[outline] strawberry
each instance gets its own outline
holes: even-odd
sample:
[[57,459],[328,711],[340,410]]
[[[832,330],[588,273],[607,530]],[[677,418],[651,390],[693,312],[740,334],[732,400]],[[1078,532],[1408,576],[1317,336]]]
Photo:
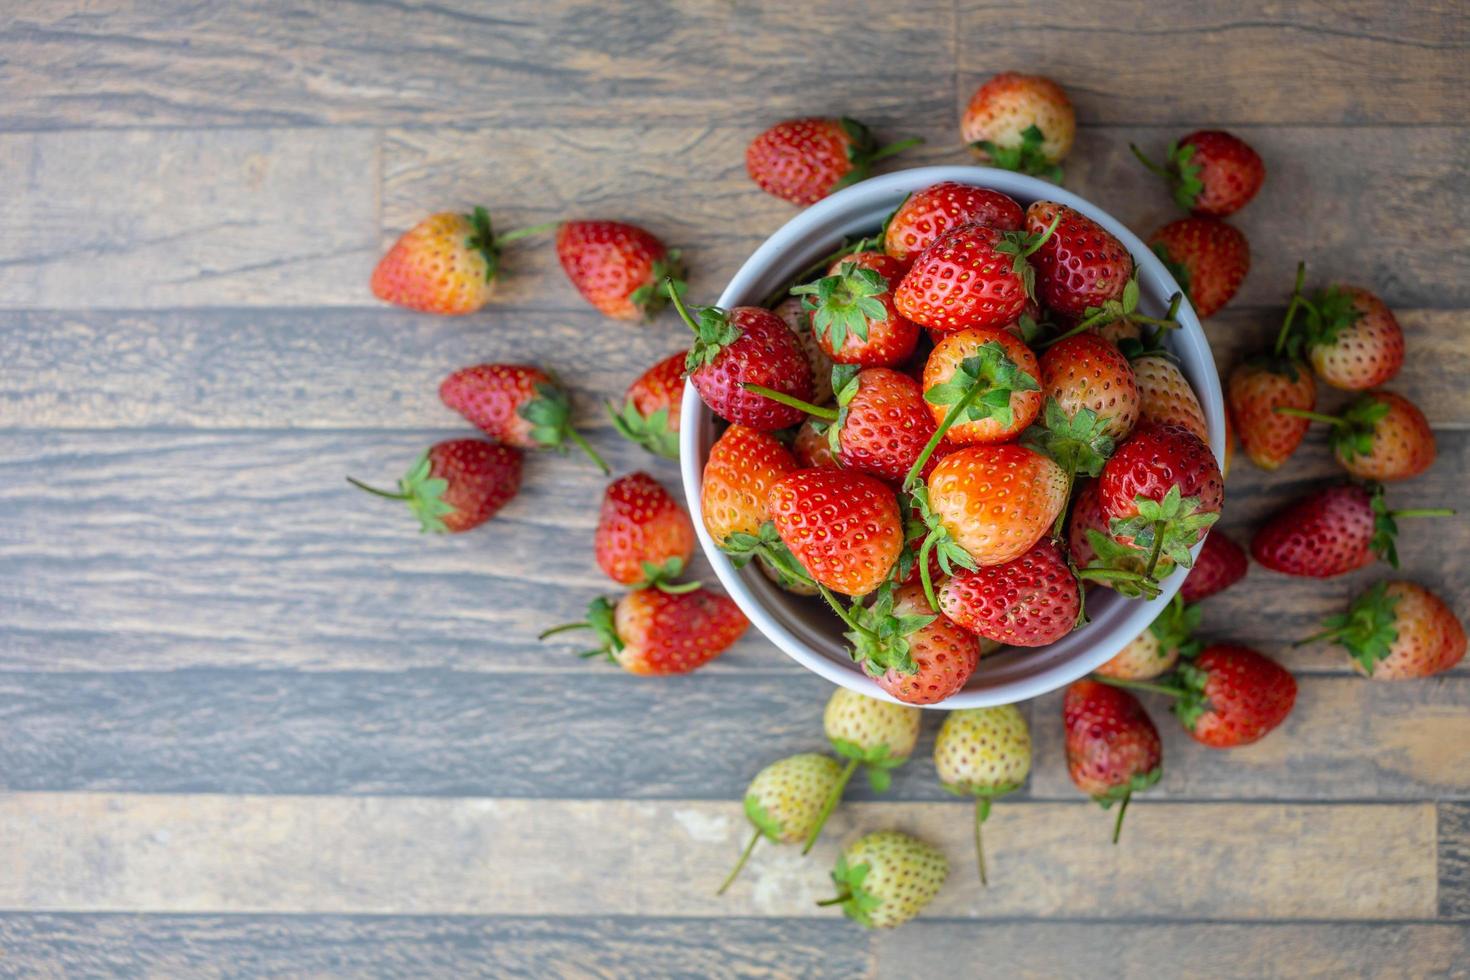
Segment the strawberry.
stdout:
[[894,305],[901,315],[925,327],[949,332],[974,326],[1005,327],[1022,315],[1032,294],[1034,274],[1027,259],[1048,241],[1053,230],[1044,226],[1030,234],[1020,231],[1003,231],[976,223],[953,227],[920,252],[893,294]]
[[1179,594],[1185,602],[1193,603],[1223,591],[1243,578],[1248,572],[1248,559],[1243,549],[1217,529],[1206,536],[1205,542],[1181,587]]
[[419,458],[399,482],[397,493],[380,490],[348,477],[348,482],[360,489],[385,498],[405,501],[418,519],[424,532],[457,533],[469,530],[487,521],[519,491],[523,457],[519,450],[478,439],[456,439],[436,443]]
[[1445,671],[1461,662],[1467,650],[1466,630],[1445,602],[1427,589],[1410,581],[1379,581],[1353,601],[1345,614],[1329,617],[1322,622],[1327,630],[1294,645],[1330,640],[1346,648],[1356,671],[1377,681],[1422,678]]
[[948,876],[948,864],[943,854],[935,847],[897,831],[878,831],[861,837],[843,850],[831,875],[838,892],[835,897],[816,903],[821,906],[841,905],[845,915],[866,928],[893,928],[913,919],[937,894]]
[[804,415],[801,411],[745,389],[745,384],[754,384],[809,402],[815,393],[809,363],[791,329],[770,311],[759,307],[739,307],[728,311],[715,307],[696,307],[697,322],[675,290],[669,293],[679,314],[697,338],[686,359],[686,374],[708,407],[717,415],[731,422],[768,432],[797,425]]
[[625,594],[615,605],[604,598],[595,599],[588,608],[587,620],[554,627],[540,634],[541,639],[569,630],[592,629],[600,646],[580,654],[585,658],[602,655],[635,675],[662,675],[688,673],[711,661],[736,642],[749,624],[739,607],[728,598],[701,587],[687,592],[671,593],[656,589],[638,589]]
[[[863,643],[863,636],[853,640],[864,667],[888,694],[908,704],[934,704],[945,700],[964,688],[979,663],[980,649],[975,637],[943,615],[937,615],[918,585],[901,587],[894,596],[892,608],[896,615],[892,623],[880,625],[885,598],[882,594],[875,605],[880,615],[859,622],[884,641]],[[901,635],[906,648],[896,653],[889,636]],[[883,654],[872,653],[873,648],[885,650]]]
[[915,491],[921,518],[929,529],[919,564],[927,569],[927,551],[937,549],[945,572],[952,572],[951,563],[964,567],[998,565],[1020,558],[1045,535],[1067,502],[1067,474],[1051,459],[1026,447],[1014,444],[971,446],[945,457],[929,476],[926,490]]
[[919,709],[878,700],[838,687],[828,701],[823,716],[824,731],[834,750],[846,761],[824,799],[818,816],[812,821],[804,838],[803,855],[810,851],[858,766],[863,766],[870,785],[876,792],[885,792],[891,784],[891,770],[904,764],[912,754],[919,736],[921,716]]
[[1189,663],[1181,664],[1169,681],[1158,683],[1111,681],[1174,697],[1172,709],[1188,733],[1197,741],[1211,748],[1226,749],[1254,743],[1281,724],[1294,706],[1298,687],[1293,676],[1276,662],[1247,647],[1230,644],[1216,644],[1205,648]]
[[1133,275],[1134,263],[1131,255],[1118,239],[1096,222],[1069,207],[1048,201],[1035,201],[1027,208],[1026,229],[1035,236],[1051,225],[1056,228],[1029,259],[1035,271],[1037,297],[1043,305],[1066,316],[1080,318],[1090,315],[1109,301],[1120,300]]
[[813,377],[813,402],[820,405],[827,405],[833,397],[830,379],[834,363],[815,335],[811,323],[811,311],[806,309],[802,298],[792,296],[777,304],[772,310],[791,330],[808,361]]
[[566,442],[572,441],[605,473],[609,472],[608,466],[584,438],[572,427],[570,404],[565,390],[545,371],[534,366],[509,364],[481,364],[454,371],[441,382],[439,393],[442,402],[494,440],[521,449],[549,448],[564,451]]
[[1177,365],[1165,355],[1148,355],[1133,360],[1132,365],[1138,393],[1140,420],[1181,425],[1206,443],[1209,439],[1207,424],[1202,407],[1193,389]]
[[833,362],[870,367],[891,367],[902,364],[913,353],[919,334],[918,326],[898,313],[889,288],[902,280],[905,270],[901,263],[880,252],[861,251],[841,258],[829,268],[827,276],[813,283],[794,287],[789,292],[804,297],[804,305],[812,314],[812,329],[823,351]]
[[572,283],[588,302],[608,317],[623,320],[648,320],[663,307],[666,294],[662,286],[667,279],[675,280],[675,288],[682,290],[684,273],[678,251],[669,251],[658,238],[638,226],[610,221],[572,221],[561,224],[556,237],[556,251],[563,269]]
[[1063,638],[1078,626],[1082,610],[1082,595],[1079,582],[1055,543],[1044,538],[1023,555],[1005,564],[985,566],[973,571],[958,568],[939,590],[939,610],[965,629],[1009,646],[1042,647]]
[[1332,286],[1315,294],[1309,302],[1306,336],[1307,355],[1315,371],[1329,386],[1352,391],[1364,390],[1384,384],[1397,374],[1404,360],[1404,343],[1401,329],[1394,315],[1382,301],[1366,290],[1351,286]]
[[997,191],[947,180],[909,195],[889,219],[883,233],[883,249],[898,262],[907,263],[950,229],[966,224],[977,223],[1003,231],[1019,231],[1024,221],[1024,211],[1015,200]]
[[1126,645],[1112,658],[1094,671],[1101,677],[1128,680],[1147,680],[1158,676],[1173,668],[1182,657],[1194,657],[1202,646],[1192,635],[1199,624],[1202,614],[1197,606],[1186,605],[1185,600],[1176,595],[1144,632]]
[[730,425],[712,447],[703,469],[701,492],[701,509],[706,530],[719,547],[728,548],[734,535],[757,537],[771,517],[766,501],[769,489],[784,477],[797,470],[797,463],[788,450],[774,436],[739,425]]
[[[925,363],[923,376],[924,396],[937,428],[930,438],[937,448],[940,438],[962,445],[1004,442],[1014,439],[1036,418],[1043,404],[1041,388],[1037,380],[1042,372],[1037,358],[1027,345],[1002,328],[974,327],[946,335],[936,346]],[[921,462],[913,468],[911,481],[917,478]]]
[[821,815],[824,802],[840,778],[841,766],[831,757],[815,753],[802,753],[778,760],[764,767],[749,784],[744,799],[744,810],[747,818],[755,829],[737,863],[717,891],[721,895],[728,889],[745,865],[757,842],[763,837],[774,843],[792,844],[804,840]]
[[1109,518],[1103,511],[1098,480],[1084,480],[1074,495],[1067,530],[1068,550],[1072,563],[1085,585],[1100,584],[1131,598],[1152,597],[1157,594],[1156,580],[1163,580],[1176,565],[1166,554],[1160,554],[1155,575],[1145,578],[1144,573],[1150,558],[1149,552],[1117,542],[1111,535]]
[[489,301],[500,267],[500,247],[515,240],[553,228],[554,224],[523,228],[497,236],[492,231],[489,215],[483,207],[477,207],[471,215],[444,212],[431,215],[403,234],[377,264],[371,278],[372,294],[385,302],[423,312],[451,315],[475,313]]
[[1161,166],[1148,159],[1136,145],[1129,144],[1132,151],[1147,168],[1162,177],[1170,184],[1174,198],[1181,208],[1198,216],[1225,217],[1245,206],[1259,191],[1265,179],[1265,166],[1255,150],[1238,137],[1220,130],[1201,130],[1189,134],[1168,147],[1165,165]]
[[1158,229],[1148,241],[1188,297],[1199,317],[1206,318],[1222,309],[1237,292],[1250,267],[1250,250],[1246,237],[1232,226],[1213,218],[1191,217],[1177,220]]
[[1315,408],[1316,384],[1302,362],[1267,356],[1251,358],[1238,366],[1230,373],[1227,386],[1227,406],[1237,428],[1243,451],[1262,470],[1274,471],[1289,459],[1301,442],[1309,426],[1309,421],[1294,414]]
[[956,795],[975,798],[974,831],[978,868],[982,884],[988,884],[981,827],[989,814],[993,801],[1021,788],[1027,779],[1031,766],[1031,739],[1024,716],[1013,704],[993,707],[958,710],[948,713],[935,739],[933,758],[937,775],[944,789]]
[[694,530],[687,514],[662,485],[647,473],[636,472],[613,481],[605,490],[594,542],[595,557],[599,566],[614,582],[639,588],[654,586],[669,591],[689,591],[698,587],[697,582],[674,586],[673,581],[685,570],[694,549]]
[[1381,487],[1369,488],[1346,482],[1309,493],[1273,516],[1257,531],[1251,543],[1251,552],[1256,561],[1272,570],[1299,577],[1330,578],[1361,568],[1381,558],[1398,568],[1395,538],[1398,518],[1451,516],[1456,512],[1446,509],[1388,510]]
[[1436,459],[1436,445],[1433,431],[1423,413],[1409,400],[1390,391],[1363,393],[1336,416],[1282,407],[1277,412],[1332,425],[1329,442],[1337,460],[1351,475],[1368,480],[1389,481],[1406,479],[1423,473]]
[[1162,774],[1162,748],[1157,730],[1136,698],[1130,693],[1091,679],[1075,681],[1066,690],[1063,707],[1066,753],[1070,778],[1079,790],[1090,795],[1106,809],[1116,802],[1121,803],[1114,825],[1112,840],[1117,843],[1125,813],[1133,793],[1143,791],[1157,783]]
[[1091,479],[1077,483],[1071,501],[1067,526],[1068,554],[1078,568],[1086,568],[1097,557],[1096,550],[1090,542],[1089,532],[1109,536],[1109,521],[1102,509],[1097,480]]
[[807,573],[822,587],[855,596],[871,593],[886,579],[905,543],[895,492],[875,478],[842,470],[811,469],[796,471],[773,485],[766,499],[777,534]]
[[783,121],[762,132],[747,146],[745,158],[747,173],[762,190],[797,205],[811,205],[838,189],[868,178],[874,163],[921,143],[920,139],[909,139],[880,147],[867,127],[857,121],[845,118],[805,118]]
[[1043,176],[1058,184],[1062,178],[1060,163],[1070,153],[1076,130],[1075,111],[1062,88],[1046,77],[1005,72],[988,79],[973,94],[961,118],[962,137],[982,161],[1000,168]]
[[1218,518],[1223,501],[1224,483],[1214,456],[1207,444],[1183,427],[1149,422],[1139,426],[1105,463],[1098,483],[1101,506],[1109,521],[1110,533],[1120,543],[1150,551],[1150,559],[1142,574],[1146,580],[1157,572],[1157,559],[1162,555],[1187,568],[1193,563],[1189,550]]
[[1140,390],[1135,377],[1135,369],[1114,344],[1096,334],[1084,333],[1062,340],[1048,347],[1040,359],[1042,397],[1054,400],[1068,419],[1075,419],[1082,410],[1090,411],[1100,425],[1102,434],[1113,440],[1121,440],[1131,432],[1140,414]]
[[608,403],[607,409],[616,430],[625,438],[660,456],[677,460],[679,452],[679,427],[684,379],[684,365],[688,351],[680,351],[658,362],[637,378],[627,390],[621,410]]
[[829,424],[814,417],[809,417],[799,427],[793,440],[792,451],[801,468],[841,468],[829,436]]

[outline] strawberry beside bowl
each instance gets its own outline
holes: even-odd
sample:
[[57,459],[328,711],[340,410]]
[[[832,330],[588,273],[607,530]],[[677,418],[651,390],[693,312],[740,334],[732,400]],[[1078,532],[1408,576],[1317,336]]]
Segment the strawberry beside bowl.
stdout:
[[[907,170],[874,178],[842,190],[805,210],[767,239],[741,267],[717,301],[721,308],[755,305],[846,238],[874,232],[908,194],[946,180],[999,190],[1025,205],[1037,200],[1059,201],[1095,221],[1125,244],[1138,266],[1141,313],[1160,317],[1179,286],[1142,241],[1108,213],[1076,195],[1037,178],[983,167],[945,166]],[[702,548],[725,589],[755,626],[788,656],[834,683],[874,698],[894,700],[850,658],[840,622],[819,600],[794,596],[769,581],[753,563],[740,570],[716,546],[704,527],[700,492],[702,473],[720,424],[689,383],[683,394],[680,446],[681,473],[687,502]],[[983,657],[964,690],[932,707],[954,709],[1020,702],[1064,686],[1100,666],[1143,631],[1178,590],[1186,573],[1182,568],[1163,581],[1161,594],[1154,600],[1127,599],[1107,589],[1092,589],[1086,606],[1091,623],[1047,647],[1009,648]],[[1194,311],[1185,302],[1176,317],[1181,329],[1171,331],[1166,343],[1198,397],[1205,414],[1210,444],[1217,458],[1223,457],[1225,430],[1222,390],[1209,346]]]

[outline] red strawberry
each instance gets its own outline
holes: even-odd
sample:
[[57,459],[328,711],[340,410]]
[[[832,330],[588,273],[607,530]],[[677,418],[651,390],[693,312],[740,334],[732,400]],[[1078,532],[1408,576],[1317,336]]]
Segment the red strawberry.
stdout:
[[606,473],[609,469],[600,456],[571,425],[569,401],[565,392],[548,373],[534,366],[507,364],[482,364],[456,370],[441,382],[439,393],[442,402],[492,438],[507,445],[525,449],[550,448],[563,450],[567,441],[575,443]]
[[1097,480],[1087,480],[1078,483],[1072,499],[1070,514],[1067,527],[1068,535],[1068,550],[1073,563],[1080,568],[1086,568],[1097,556],[1096,550],[1089,541],[1089,530],[1109,537],[1109,520],[1102,509]]
[[1270,356],[1250,358],[1232,371],[1227,384],[1227,405],[1246,455],[1261,469],[1272,471],[1280,467],[1295,451],[1310,425],[1309,420],[1277,410],[1309,411],[1315,406],[1316,396],[1315,382],[1303,363]]
[[677,460],[679,452],[679,428],[687,351],[680,351],[660,361],[639,376],[627,390],[621,411],[609,403],[607,407],[614,426],[620,435],[658,455]]
[[1137,358],[1131,362],[1138,390],[1140,419],[1154,422],[1178,424],[1188,429],[1203,441],[1209,442],[1208,429],[1202,406],[1192,388],[1178,366],[1166,356],[1150,355]]
[[664,305],[666,294],[664,288],[665,279],[673,278],[678,289],[683,289],[683,270],[678,251],[669,251],[658,238],[638,226],[610,221],[574,221],[561,224],[556,237],[556,251],[561,264],[571,282],[591,304],[605,315],[615,319],[632,320],[648,319]]
[[1452,516],[1455,511],[1443,509],[1388,510],[1380,488],[1370,489],[1351,483],[1331,486],[1307,494],[1273,516],[1255,533],[1250,550],[1256,561],[1271,570],[1302,577],[1325,578],[1341,575],[1370,564],[1378,556],[1398,568],[1395,540],[1397,518]]
[[1350,286],[1332,286],[1315,294],[1308,305],[1306,349],[1314,370],[1330,386],[1348,390],[1365,390],[1385,383],[1397,374],[1404,360],[1404,343],[1401,329],[1394,315],[1383,302],[1367,290]]
[[420,521],[423,532],[457,533],[469,530],[487,521],[519,491],[523,456],[519,450],[478,439],[455,439],[437,443],[418,459],[399,483],[397,493],[379,490],[348,477],[351,484],[378,496],[405,501]]
[[1043,305],[1068,317],[1083,318],[1109,301],[1120,300],[1133,274],[1134,264],[1132,256],[1118,239],[1096,222],[1071,208],[1050,201],[1035,201],[1027,208],[1026,229],[1036,236],[1055,223],[1055,230],[1029,258],[1035,273],[1037,297]]
[[1149,550],[1151,558],[1143,573],[1146,578],[1155,572],[1157,558],[1164,554],[1180,565],[1191,566],[1189,550],[1217,519],[1223,502],[1224,484],[1214,454],[1204,442],[1181,426],[1145,422],[1107,459],[1098,482],[1102,509],[1109,519],[1112,536],[1121,543]]
[[1121,802],[1111,839],[1117,844],[1124,815],[1133,793],[1145,790],[1158,782],[1162,774],[1162,748],[1157,730],[1136,698],[1130,693],[1094,680],[1085,679],[1073,683],[1066,690],[1063,707],[1066,752],[1070,777],[1079,790],[1090,795],[1106,809],[1116,802]]
[[948,618],[974,633],[1009,646],[1042,647],[1066,636],[1077,626],[1082,605],[1080,585],[1057,545],[1045,538],[1020,557],[1008,563],[982,567],[974,571],[958,568],[939,591],[939,608]]
[[696,585],[672,586],[673,580],[684,572],[694,548],[694,529],[686,513],[662,485],[645,472],[635,472],[613,482],[606,488],[594,540],[596,560],[605,573],[616,582],[636,587],[657,586],[668,591],[693,589]]
[[814,394],[812,374],[807,359],[789,327],[770,311],[759,307],[740,307],[727,311],[714,307],[696,307],[697,323],[676,291],[672,295],[675,308],[697,338],[686,359],[688,377],[708,407],[717,415],[731,422],[768,432],[799,424],[804,412],[748,390],[744,385],[753,384],[809,402]]
[[922,590],[915,586],[907,586],[897,591],[893,611],[901,617],[914,616],[932,620],[906,635],[908,659],[914,669],[909,673],[897,666],[889,666],[875,677],[880,687],[897,699],[909,704],[932,704],[941,702],[959,692],[972,676],[980,658],[979,645],[975,637],[942,615],[937,615],[925,599]]
[[834,262],[825,278],[813,283],[791,288],[791,294],[807,297],[805,305],[812,313],[812,329],[823,351],[835,362],[870,367],[890,367],[902,364],[913,353],[919,334],[918,326],[902,316],[895,309],[889,286],[902,280],[905,270],[901,263],[879,252],[857,252]]
[[1014,439],[1036,418],[1042,406],[1042,393],[1037,379],[1042,374],[1039,362],[1029,347],[1006,330],[989,327],[975,327],[944,335],[925,363],[923,378],[924,395],[936,424],[951,442],[962,445],[1002,442]]
[[727,546],[732,535],[740,534],[759,537],[763,525],[771,519],[766,499],[770,488],[798,468],[789,450],[771,435],[739,425],[730,425],[712,447],[703,470],[701,492],[701,509],[706,530],[715,543],[723,548]]
[[1190,300],[1199,317],[1206,318],[1222,309],[1237,292],[1250,267],[1250,253],[1247,239],[1236,228],[1216,219],[1191,217],[1177,220],[1158,229],[1149,240],[1149,244],[1167,267]]
[[625,594],[615,605],[600,597],[589,606],[587,620],[552,628],[540,634],[542,639],[567,630],[593,629],[600,646],[581,654],[585,657],[603,655],[636,675],[661,675],[689,673],[714,659],[737,641],[749,624],[733,600],[700,587],[692,591],[672,594],[656,589],[640,589]]
[[811,205],[836,190],[867,178],[874,163],[918,144],[922,140],[910,139],[880,147],[867,127],[849,118],[800,118],[781,122],[764,131],[749,144],[746,151],[746,170],[762,190],[795,204]]
[[1032,272],[1026,258],[1048,241],[1048,228],[1031,235],[1018,231],[1010,232],[975,224],[953,227],[915,257],[912,265],[892,296],[897,312],[920,325],[947,332],[978,326],[1001,328],[1011,324],[1024,311],[1031,296]]
[[904,534],[894,490],[872,477],[836,469],[799,470],[778,482],[770,489],[767,502],[777,533],[806,572],[821,586],[852,596],[863,596],[877,589],[887,577],[904,546]]
[[1362,479],[1382,481],[1402,480],[1421,474],[1435,461],[1436,445],[1433,431],[1423,413],[1409,400],[1391,392],[1366,392],[1351,403],[1337,416],[1291,409],[1279,409],[1285,414],[1332,425],[1329,441],[1338,462],[1351,474]]
[[1169,147],[1164,167],[1159,166],[1147,158],[1137,146],[1130,147],[1144,165],[1170,183],[1176,202],[1185,210],[1199,216],[1225,217],[1245,206],[1258,192],[1265,179],[1265,167],[1256,151],[1238,137],[1220,130],[1201,130],[1189,134]]
[[1415,583],[1402,580],[1379,582],[1355,599],[1346,613],[1323,620],[1327,630],[1295,645],[1325,640],[1336,642],[1348,651],[1356,671],[1377,681],[1422,678],[1445,671],[1462,661],[1467,649],[1466,631],[1451,609],[1435,594]]
[[1207,647],[1190,662],[1182,665],[1176,671],[1176,698],[1172,710],[1195,740],[1212,748],[1232,748],[1256,742],[1282,723],[1293,707],[1298,686],[1289,672],[1274,661],[1247,647],[1229,644],[1216,644]]
[[957,182],[945,181],[911,194],[890,217],[884,230],[884,250],[899,262],[907,263],[949,230],[964,224],[977,223],[1004,231],[1019,231],[1024,221],[1024,212],[1018,203],[1000,192]]
[[1189,572],[1180,588],[1179,594],[1185,602],[1193,603],[1223,591],[1243,578],[1248,572],[1248,559],[1243,549],[1220,531],[1215,530],[1207,536],[1193,567]]
[[472,214],[438,213],[428,217],[403,234],[377,265],[370,280],[373,294],[384,302],[424,312],[452,315],[475,313],[489,301],[499,269],[501,246],[526,236],[549,230],[555,225],[528,227],[496,236],[492,230],[489,216],[485,209],[478,206]]
[[1062,175],[1059,163],[1070,153],[1076,130],[1075,111],[1062,88],[1046,77],[1005,72],[990,78],[974,92],[962,116],[961,129],[963,138],[982,161],[1001,168],[1040,175],[1060,183]]
[[820,405],[829,404],[833,396],[830,379],[834,363],[817,338],[811,326],[811,312],[805,308],[802,298],[792,296],[777,304],[772,310],[790,329],[807,358],[813,375],[813,402]]

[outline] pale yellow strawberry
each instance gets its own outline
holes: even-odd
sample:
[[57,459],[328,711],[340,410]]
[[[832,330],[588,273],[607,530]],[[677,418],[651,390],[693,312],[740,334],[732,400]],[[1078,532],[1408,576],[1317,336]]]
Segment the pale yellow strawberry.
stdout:
[[1145,356],[1132,362],[1140,400],[1140,414],[1142,420],[1182,425],[1207,444],[1209,440],[1207,425],[1202,407],[1192,388],[1177,365],[1164,356]]
[[1017,790],[1026,781],[1031,765],[1031,746],[1029,730],[1023,715],[1014,705],[958,710],[949,714],[936,737],[933,756],[937,774],[945,789],[957,795],[975,796],[974,832],[978,867],[982,883],[988,883],[981,826],[989,814],[992,800]]
[[931,845],[898,831],[879,831],[862,837],[844,849],[831,876],[839,894],[821,905],[840,904],[846,915],[867,928],[894,928],[914,918],[937,894],[948,875],[948,863],[943,853]]
[[775,843],[791,844],[804,840],[822,816],[824,802],[841,777],[843,767],[834,759],[823,754],[805,753],[778,760],[763,768],[749,784],[744,802],[745,813],[755,830],[735,867],[718,890],[722,894],[739,874],[761,836]]

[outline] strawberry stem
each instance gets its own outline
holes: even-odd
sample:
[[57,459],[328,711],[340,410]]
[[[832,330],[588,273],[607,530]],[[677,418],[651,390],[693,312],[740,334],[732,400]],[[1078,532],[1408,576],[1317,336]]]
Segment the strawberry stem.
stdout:
[[1020,252],[1020,258],[1027,258],[1038,250],[1052,235],[1062,216],[1060,208],[1052,221],[1042,234],[1029,244],[1027,248]]
[[785,393],[754,383],[741,383],[742,388],[787,406],[795,408],[815,417],[834,423],[840,415],[836,409],[820,407]]
[[980,393],[982,385],[976,382],[962,398],[953,405],[913,463],[903,481],[902,488],[907,491],[913,486],[925,464],[943,439],[947,431]]
[[1291,326],[1298,310],[1302,309],[1313,310],[1312,306],[1304,297],[1301,292],[1304,284],[1305,274],[1305,262],[1299,262],[1293,293],[1274,347],[1274,353],[1279,357],[1285,349]]
[[838,895],[826,900],[820,900],[815,903],[820,907],[827,907],[843,903],[851,899],[852,895],[849,889],[843,888]]
[[937,611],[939,607],[934,593],[929,566],[929,557],[935,541],[934,534],[929,534],[921,546],[918,558],[921,582],[926,599],[930,603],[930,608]]
[[904,151],[924,143],[924,139],[919,137],[913,137],[885,145],[867,156],[867,162],[871,163],[894,156]]
[[1129,147],[1133,154],[1149,171],[1166,180],[1173,181],[1173,176],[1165,168],[1149,159],[1136,144],[1130,143]]
[[1335,639],[1340,636],[1346,631],[1347,627],[1325,630],[1292,643],[1293,648],[1309,645],[1318,642]]
[[861,633],[870,632],[856,622],[837,600],[830,590],[823,583],[816,583],[819,591],[823,598],[850,630]]
[[560,226],[561,221],[553,221],[537,225],[529,226],[495,235],[495,244],[502,245],[555,229]]
[[698,336],[698,328],[684,304],[677,288],[675,279],[671,276],[666,276],[664,280],[665,291],[671,300],[678,314],[688,328]]
[[1116,846],[1118,844],[1124,817],[1131,799],[1131,791],[1129,791],[1123,796],[1115,822],[1112,835],[1112,844]]
[[1303,418],[1339,427],[1345,427],[1349,424],[1342,418],[1287,406],[1274,406],[1273,411],[1278,414]]
[[578,621],[559,625],[550,628],[538,634],[538,640],[543,640],[551,636],[565,632],[583,629],[589,629],[593,628],[590,623],[583,621]]
[[1181,688],[1146,681],[1130,680],[1093,675],[1092,679],[1118,688],[1138,690],[1178,698],[1187,696],[1188,692]]
[[808,265],[796,275],[766,297],[762,305],[768,308],[773,307],[782,301],[787,295],[792,287],[826,270],[840,258],[862,251],[877,247],[882,243],[872,238],[860,238],[853,242],[845,244],[833,252]]
[[857,767],[858,759],[850,758],[826,799],[813,827],[805,840],[801,853],[804,855],[810,852]]
[[975,803],[974,818],[974,839],[976,850],[978,870],[982,885],[988,887],[988,882],[982,831],[982,826],[989,814],[991,800],[987,797],[977,796]]
[[366,484],[349,476],[345,478],[352,485],[364,491],[386,499],[395,500],[407,500],[411,498],[408,493],[400,492],[396,493],[379,489]]
[[1394,519],[1405,518],[1422,518],[1455,516],[1457,512],[1449,508],[1420,508],[1416,509],[1396,510],[1388,512],[1387,516]]
[[1165,530],[1168,522],[1164,520],[1158,520],[1153,523],[1154,539],[1147,565],[1143,573],[1144,578],[1152,580],[1162,551]]
[[716,895],[723,895],[739,874],[745,865],[761,835],[760,829],[756,828],[744,849],[737,863],[717,890]]

